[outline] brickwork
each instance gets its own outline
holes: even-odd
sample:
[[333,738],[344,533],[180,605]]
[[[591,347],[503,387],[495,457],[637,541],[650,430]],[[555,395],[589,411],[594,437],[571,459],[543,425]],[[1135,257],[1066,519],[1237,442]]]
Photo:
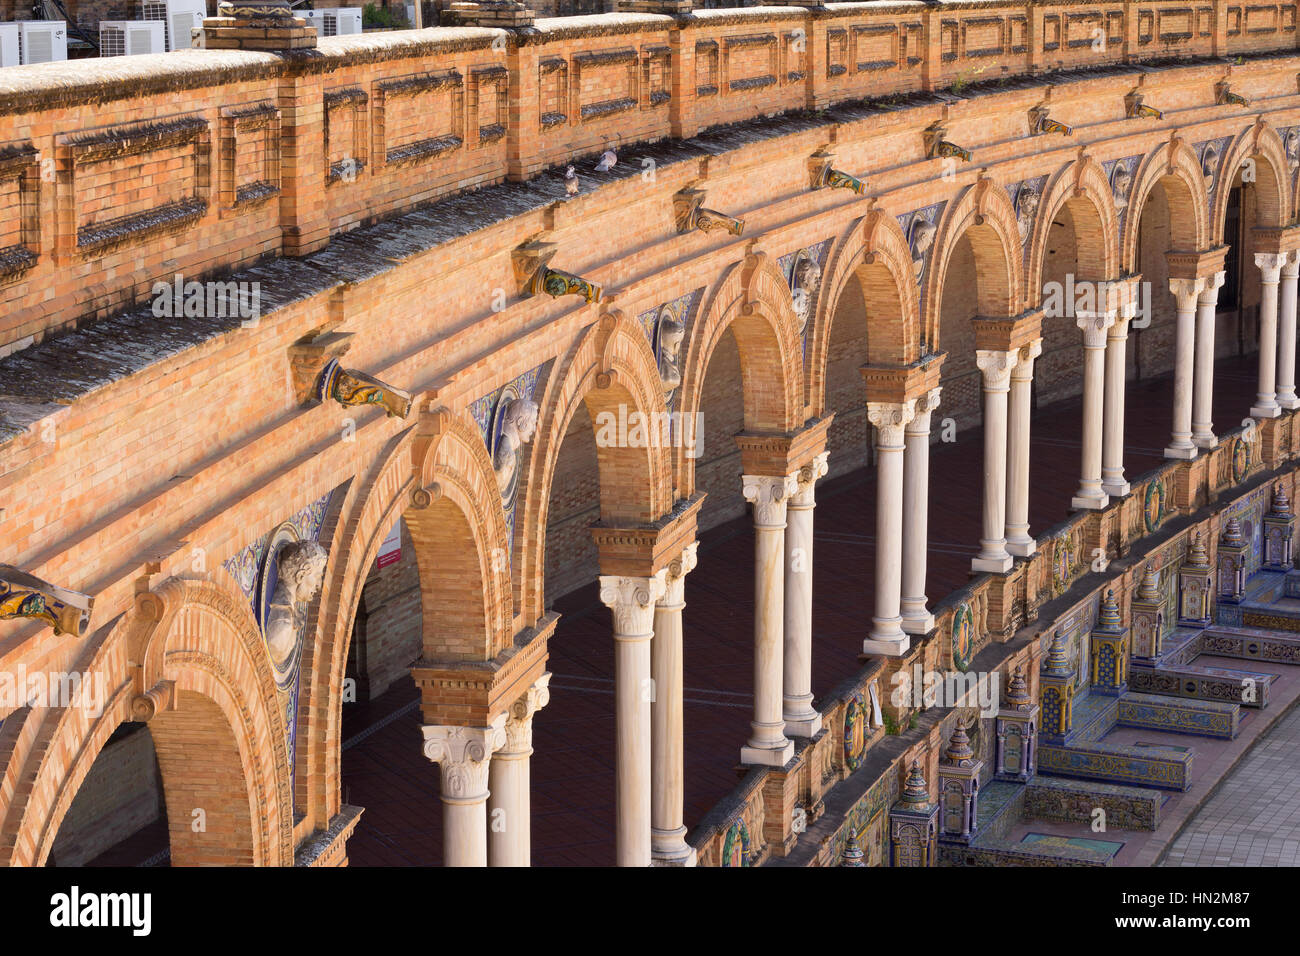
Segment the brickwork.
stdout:
[[[1210,192],[1192,143],[1227,137],[1229,161],[1255,160],[1257,180],[1243,191],[1246,228],[1281,229],[1295,217],[1283,133],[1300,117],[1295,54],[1054,79],[1053,112],[1076,136],[1028,136],[1029,115],[1045,88],[970,88],[971,69],[1000,62],[1010,74],[1167,56],[1132,28],[1101,57],[1068,42],[1015,44],[1027,12],[1070,31],[1065,8],[994,3],[973,11],[918,11],[915,24],[861,5],[707,11],[687,21],[649,13],[539,22],[537,34],[494,51],[495,29],[467,27],[320,41],[320,57],[286,58],[245,50],[191,51],[119,65],[54,64],[4,73],[0,82],[0,342],[0,533],[6,562],[96,597],[86,635],[57,639],[35,622],[0,621],[0,666],[67,668],[81,658],[100,661],[118,695],[100,720],[39,708],[0,714],[1,860],[44,861],[95,756],[137,702],[165,684],[173,704],[151,716],[176,862],[284,863],[341,815],[339,704],[355,619],[365,594],[366,676],[381,688],[418,657],[425,717],[480,722],[545,665],[549,602],[596,573],[590,524],[645,530],[701,491],[703,528],[741,514],[739,431],[753,448],[794,444],[831,411],[830,467],[840,474],[868,461],[862,365],[916,383],[925,354],[943,352],[941,418],[980,422],[973,317],[1028,327],[1046,282],[1086,269],[1106,280],[1139,272],[1152,284],[1153,322],[1130,351],[1144,378],[1169,369],[1173,317],[1166,254],[1218,247],[1229,189]],[[321,541],[332,557],[309,619],[292,779],[284,724],[250,601],[222,564],[302,508],[328,500]],[[704,452],[596,444],[600,415],[665,412],[664,365],[639,317],[687,295],[699,296],[681,347],[673,410],[703,417]],[[161,320],[147,304],[155,281],[180,274],[260,283],[262,315]],[[516,499],[503,501],[501,478],[473,404],[531,375],[540,419],[519,452]],[[348,335],[341,361],[413,395],[406,418],[313,397],[325,339]],[[1051,591],[1049,554],[1016,575],[980,587],[991,633],[1013,634],[1016,614]],[[1177,53],[1236,55],[1296,46],[1285,6],[1272,33],[1235,34],[1222,26],[1173,42]],[[1039,401],[1077,395],[1078,329],[1049,318]],[[532,295],[520,267],[540,239],[554,246],[551,266],[601,286],[601,299]],[[693,183],[707,190],[709,206],[745,219],[744,235],[678,231],[672,198]],[[801,331],[783,261],[826,241],[820,288]],[[1236,484],[1223,452],[1179,468],[1180,509]],[[1137,156],[1122,230],[1098,164]],[[836,168],[867,179],[867,193],[811,186],[809,162],[829,148]],[[919,265],[898,218],[939,203],[933,247]],[[957,84],[951,102],[922,98],[885,111],[837,101]],[[1036,218],[1022,225],[1006,187],[1041,175],[1048,183]],[[1126,546],[1144,533],[1131,502],[1088,522],[1081,539],[1114,522]],[[947,140],[978,155],[969,165],[927,158],[925,131],[942,120]],[[379,542],[404,517],[403,562],[375,575]],[[1295,450],[1290,419],[1266,427],[1271,467]],[[1166,119],[1127,119],[1123,98],[1138,85]],[[1227,71],[1255,112],[1216,103],[1213,86]],[[580,193],[569,200],[553,164],[579,160]],[[616,142],[619,166],[599,173],[588,156]],[[1009,48],[994,55],[981,17],[998,20]],[[758,118],[814,105],[826,114]],[[1241,249],[1246,294],[1259,283]],[[209,829],[188,828],[200,808]]]

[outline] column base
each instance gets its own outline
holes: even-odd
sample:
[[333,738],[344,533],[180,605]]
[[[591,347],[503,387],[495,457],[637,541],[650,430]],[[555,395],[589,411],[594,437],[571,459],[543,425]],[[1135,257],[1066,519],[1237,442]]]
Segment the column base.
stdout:
[[1252,407],[1250,411],[1251,417],[1262,419],[1278,418],[1282,412],[1280,407],[1275,401],[1271,404],[1258,404]]
[[1102,489],[1106,494],[1112,498],[1118,498],[1127,496],[1131,491],[1131,485],[1121,477],[1117,478],[1103,478]]
[[1200,449],[1211,449],[1217,446],[1218,440],[1216,436],[1211,432],[1207,432],[1195,434],[1192,439],[1193,443]]
[[1300,398],[1293,393],[1288,395],[1280,392],[1277,397],[1277,403],[1280,408],[1285,411],[1291,411],[1300,408]]
[[899,637],[887,639],[868,638],[863,641],[863,654],[876,656],[899,657],[906,653],[910,646],[910,638],[905,635]]
[[1197,457],[1198,451],[1195,445],[1188,440],[1187,445],[1172,445],[1165,448],[1163,453],[1165,458],[1187,460],[1191,460]]
[[1022,529],[1016,529],[1013,533],[1008,535],[1006,543],[1006,551],[1016,557],[1027,557],[1033,555],[1036,550],[1036,541],[1028,535],[1028,529],[1025,525]]
[[786,739],[783,746],[778,749],[757,748],[749,745],[742,747],[740,761],[743,765],[756,765],[776,767],[782,767],[792,759],[794,750],[794,743]]
[[685,826],[672,830],[652,829],[652,866],[661,867],[693,867],[697,865],[697,850],[684,841],[687,830]]
[[1006,554],[999,556],[978,556],[972,560],[972,570],[978,573],[1005,573],[1011,570],[1014,564],[1014,560],[1010,554]]
[[903,617],[901,623],[902,630],[908,634],[925,635],[935,628],[935,620],[933,614],[926,612]]
[[822,715],[814,712],[810,714],[803,714],[789,715],[784,718],[784,732],[787,738],[791,737],[810,738],[815,737],[820,731],[822,727]]
[[1078,494],[1071,499],[1071,508],[1086,510],[1102,510],[1109,504],[1108,496],[1103,492],[1098,490],[1094,492]]

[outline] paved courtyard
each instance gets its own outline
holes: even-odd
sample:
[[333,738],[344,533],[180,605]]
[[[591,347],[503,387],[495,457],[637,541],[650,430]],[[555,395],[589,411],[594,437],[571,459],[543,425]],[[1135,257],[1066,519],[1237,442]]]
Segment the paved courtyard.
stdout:
[[1300,707],[1296,707],[1265,734],[1222,783],[1219,789],[1198,811],[1168,851],[1163,866],[1300,866],[1300,783],[1300,760],[1296,760],[1300,744]]

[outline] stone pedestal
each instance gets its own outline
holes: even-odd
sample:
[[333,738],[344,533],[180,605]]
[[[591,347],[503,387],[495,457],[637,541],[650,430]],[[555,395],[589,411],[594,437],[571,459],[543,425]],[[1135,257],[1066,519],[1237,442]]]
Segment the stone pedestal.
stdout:
[[237,49],[275,52],[316,48],[317,44],[316,30],[304,19],[295,17],[289,3],[277,0],[222,0],[217,6],[217,16],[205,18],[198,42],[199,46],[206,49]]

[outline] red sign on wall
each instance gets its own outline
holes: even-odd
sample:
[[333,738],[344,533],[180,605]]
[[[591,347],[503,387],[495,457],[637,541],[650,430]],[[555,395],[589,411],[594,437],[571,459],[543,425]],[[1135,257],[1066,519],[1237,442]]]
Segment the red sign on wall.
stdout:
[[401,557],[401,523],[400,518],[394,525],[381,544],[377,560],[377,567],[382,569],[399,561]]

